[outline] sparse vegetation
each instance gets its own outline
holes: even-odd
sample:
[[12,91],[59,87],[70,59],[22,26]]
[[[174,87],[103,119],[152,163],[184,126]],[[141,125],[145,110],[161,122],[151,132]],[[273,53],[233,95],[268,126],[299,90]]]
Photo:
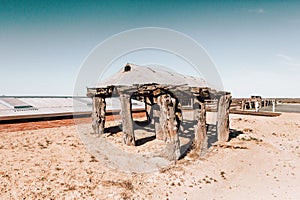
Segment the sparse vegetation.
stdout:
[[102,185],[105,187],[107,187],[114,186],[123,188],[130,191],[133,191],[134,187],[131,181],[129,180],[119,181],[105,180],[107,181],[102,181]]

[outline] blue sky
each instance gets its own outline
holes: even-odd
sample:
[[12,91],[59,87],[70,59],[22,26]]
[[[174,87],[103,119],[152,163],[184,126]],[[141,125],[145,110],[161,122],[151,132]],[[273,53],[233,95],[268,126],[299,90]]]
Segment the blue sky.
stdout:
[[[205,2],[191,1],[52,1],[6,1],[0,0],[0,95],[72,95],[75,81],[81,65],[86,57],[93,48],[101,42],[112,35],[129,29],[145,27],[160,27],[172,29],[183,33],[191,37],[204,47],[216,65],[222,79],[224,88],[229,91],[236,97],[247,97],[254,94],[258,94],[267,97],[299,97],[300,86],[299,82],[300,66],[300,1],[209,1]],[[135,62],[131,55],[129,62]],[[174,70],[180,70],[176,65]]]

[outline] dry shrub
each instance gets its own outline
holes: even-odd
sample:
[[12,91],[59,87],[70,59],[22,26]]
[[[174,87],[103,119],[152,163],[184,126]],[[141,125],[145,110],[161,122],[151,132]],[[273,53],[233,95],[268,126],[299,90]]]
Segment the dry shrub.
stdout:
[[244,127],[243,132],[248,133],[252,132],[254,131],[250,128],[245,128]]
[[160,174],[161,173],[164,173],[170,170],[171,168],[169,165],[168,167],[164,167],[159,169]]
[[195,160],[199,158],[200,157],[198,151],[197,152],[194,148],[193,150],[190,150],[187,155],[190,159]]
[[120,181],[116,181],[106,180],[107,181],[102,181],[102,185],[105,187],[115,186],[118,187],[125,188],[127,190],[133,191],[134,188],[132,182],[129,180]]
[[91,160],[88,162],[98,162],[98,160],[94,157],[96,156],[91,155]]
[[123,200],[127,200],[131,199],[131,195],[129,194],[127,194],[129,193],[125,191],[120,194],[120,195]]

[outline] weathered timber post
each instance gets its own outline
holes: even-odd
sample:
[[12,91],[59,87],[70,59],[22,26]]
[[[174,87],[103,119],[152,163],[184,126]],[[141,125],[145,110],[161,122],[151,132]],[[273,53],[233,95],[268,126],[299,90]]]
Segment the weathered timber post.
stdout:
[[191,102],[191,107],[193,107],[194,103],[194,99],[192,95],[191,97],[191,101],[190,104]]
[[184,131],[184,127],[182,125],[183,120],[182,107],[181,103],[179,102],[177,98],[175,98],[176,103],[175,107],[175,111],[177,126],[178,132],[180,129],[183,133]]
[[160,106],[160,126],[162,127],[163,139],[165,140],[166,144],[166,155],[167,159],[171,160],[175,160],[179,159],[181,155],[180,150],[180,143],[179,139],[178,132],[176,117],[176,99],[171,97],[169,94],[164,94],[160,96],[159,96],[157,101],[159,106]]
[[152,117],[150,116],[151,114],[151,107],[147,105],[147,101],[145,97],[144,98],[144,104],[145,108],[144,106],[145,111],[146,119],[148,123],[152,123],[151,122]]
[[223,94],[219,99],[218,105],[217,120],[217,127],[218,141],[223,142],[228,141],[229,137],[229,111],[231,100],[231,95],[229,94]]
[[197,123],[194,127],[195,135],[194,143],[195,147],[194,147],[196,152],[200,155],[203,151],[207,149],[208,142],[207,141],[206,119],[206,112],[204,99],[197,98],[195,101],[198,105],[196,109],[195,108],[195,112]]
[[260,98],[259,103],[259,108],[262,108],[262,100]]
[[241,110],[244,111],[245,107],[245,102],[246,101],[242,100]]
[[134,146],[135,144],[135,139],[133,127],[132,112],[132,107],[130,95],[126,93],[120,93],[121,111],[122,124],[123,134],[123,141],[125,144]]
[[259,106],[260,108],[259,103],[257,100],[254,102],[255,106],[255,112],[258,112],[259,110]]
[[156,137],[156,139],[160,140],[164,140],[164,136],[162,128],[160,122],[161,120],[160,119],[161,115],[160,110],[160,106],[158,104],[154,104],[152,107],[153,109],[153,113],[154,125]]
[[105,121],[106,105],[105,98],[101,97],[98,97],[94,96],[93,99],[92,116],[92,121],[93,119],[92,126],[95,134],[102,134],[104,133],[105,125]]

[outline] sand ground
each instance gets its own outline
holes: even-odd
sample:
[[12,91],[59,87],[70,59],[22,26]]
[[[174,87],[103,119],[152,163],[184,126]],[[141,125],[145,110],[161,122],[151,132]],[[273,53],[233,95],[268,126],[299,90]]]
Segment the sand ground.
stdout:
[[191,154],[182,159],[176,163],[157,171],[148,173],[126,173],[116,169],[112,169],[104,165],[88,152],[79,137],[75,126],[65,126],[33,130],[27,130],[15,132],[0,130],[0,199],[113,199],[300,199],[300,114],[285,113],[278,117],[267,117],[234,115],[230,116],[230,128],[244,133],[232,139],[227,143],[212,146],[209,151],[203,158],[197,159]]

